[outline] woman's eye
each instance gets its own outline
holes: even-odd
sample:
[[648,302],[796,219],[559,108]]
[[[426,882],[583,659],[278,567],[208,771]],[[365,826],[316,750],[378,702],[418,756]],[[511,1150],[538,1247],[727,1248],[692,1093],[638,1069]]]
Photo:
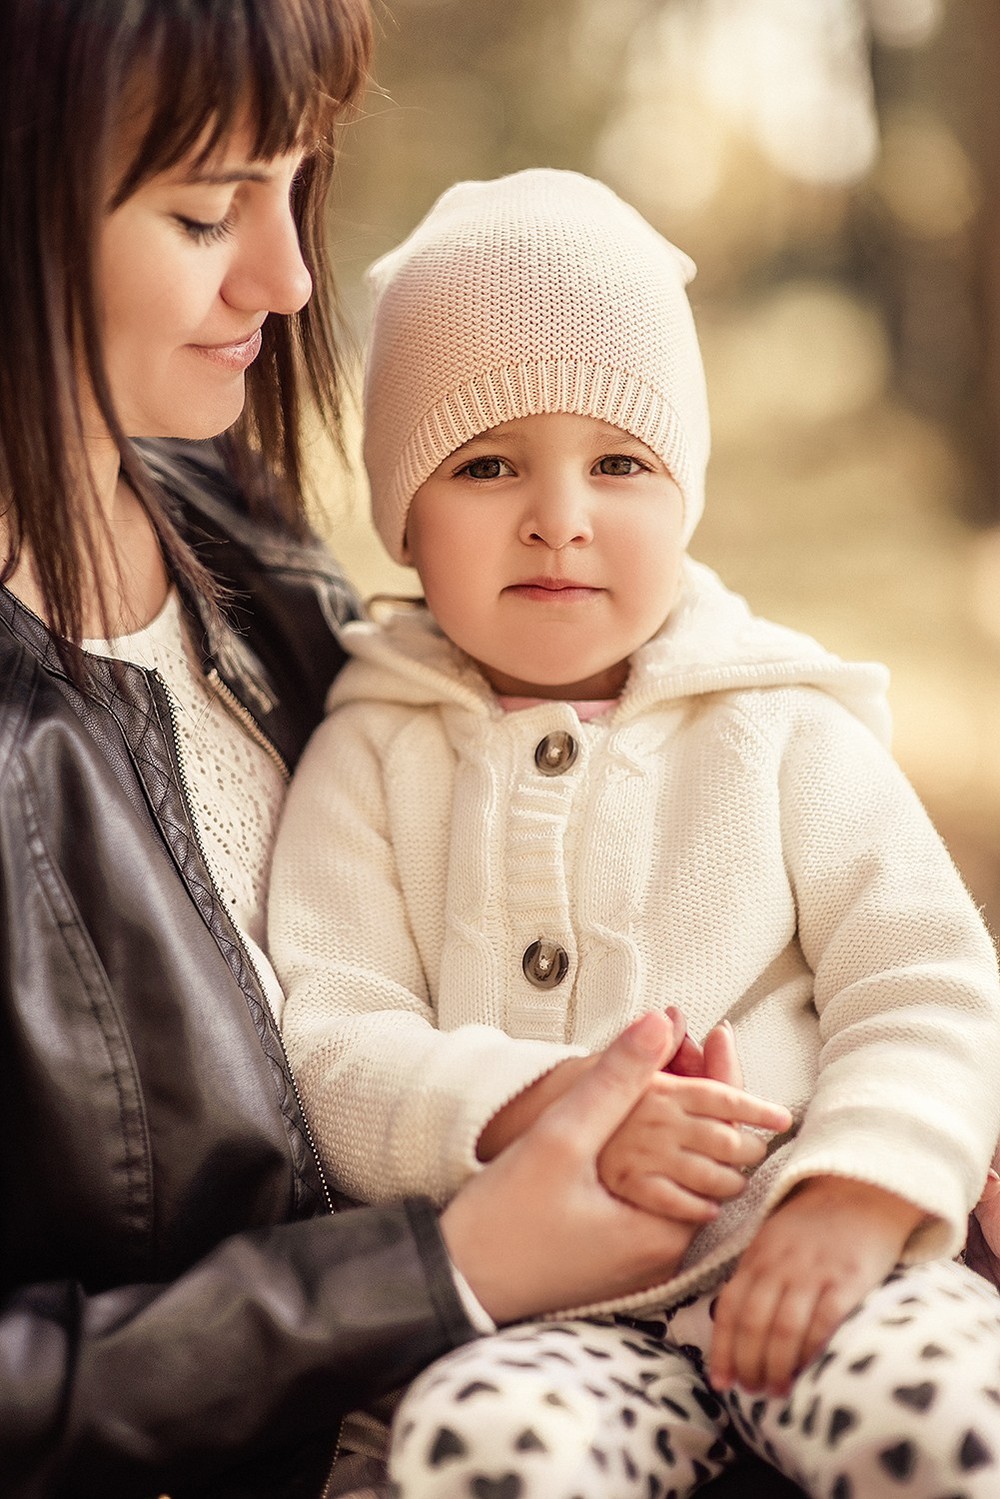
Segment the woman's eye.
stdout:
[[229,237],[233,228],[233,222],[230,216],[216,221],[201,221],[181,215],[175,215],[176,220],[186,235],[197,244],[211,244],[220,242]]
[[493,480],[511,472],[505,461],[497,457],[487,457],[471,460],[458,470],[458,474],[474,480]]
[[596,466],[598,472],[604,475],[616,477],[628,476],[637,472],[641,472],[643,467],[636,458],[623,454],[613,454],[602,457]]

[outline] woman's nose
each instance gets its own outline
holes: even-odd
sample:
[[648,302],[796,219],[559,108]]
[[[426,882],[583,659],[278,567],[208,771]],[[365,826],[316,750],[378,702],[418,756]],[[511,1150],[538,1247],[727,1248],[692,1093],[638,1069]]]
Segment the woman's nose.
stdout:
[[248,228],[247,242],[231,266],[223,288],[223,297],[232,306],[245,310],[289,314],[299,311],[308,301],[312,291],[312,278],[303,258],[296,224],[289,206],[285,205],[280,209],[275,209],[264,222]]
[[544,545],[555,552],[572,545],[581,546],[589,544],[593,539],[593,528],[590,508],[578,485],[571,481],[557,481],[537,486],[538,490],[525,510],[519,532],[521,540],[527,544]]

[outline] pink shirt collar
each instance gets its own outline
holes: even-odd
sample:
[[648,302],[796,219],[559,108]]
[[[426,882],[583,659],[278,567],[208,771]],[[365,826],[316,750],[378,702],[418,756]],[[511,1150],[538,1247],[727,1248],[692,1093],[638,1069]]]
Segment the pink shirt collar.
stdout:
[[[617,704],[618,698],[600,700],[571,701],[567,704],[573,708],[581,722],[587,722],[597,718],[611,710]],[[515,712],[538,706],[550,700],[541,698],[498,695],[498,702],[505,712]]]

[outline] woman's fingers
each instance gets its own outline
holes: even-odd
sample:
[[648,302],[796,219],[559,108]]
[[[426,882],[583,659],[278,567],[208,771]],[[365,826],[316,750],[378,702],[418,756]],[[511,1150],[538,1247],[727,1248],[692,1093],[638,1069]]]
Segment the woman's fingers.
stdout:
[[675,1044],[674,1027],[664,1016],[651,1012],[628,1027],[601,1055],[596,1064],[557,1101],[548,1108],[536,1127],[551,1132],[566,1131],[581,1153],[595,1163],[600,1150],[632,1110],[661,1069]]
[[669,1219],[642,1212],[608,1192],[598,1178],[597,1158],[608,1138],[627,1117],[662,1064],[673,1041],[672,1029],[663,1016],[650,1015],[633,1025],[604,1052],[593,1066],[519,1138],[461,1189],[442,1214],[441,1227],[450,1256],[488,1312],[498,1321],[509,1321],[645,1289],[672,1275],[685,1246],[686,1233]]

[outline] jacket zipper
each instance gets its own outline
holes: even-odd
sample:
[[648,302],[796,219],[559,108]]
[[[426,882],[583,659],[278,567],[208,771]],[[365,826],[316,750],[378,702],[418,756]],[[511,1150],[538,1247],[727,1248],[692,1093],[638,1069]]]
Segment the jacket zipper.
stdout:
[[[179,739],[175,707],[171,693],[159,670],[154,669],[152,673],[163,691],[167,703],[181,788],[195,840],[219,908],[225,911],[225,903],[208,862],[200,828],[192,810],[192,799],[182,757],[177,749]],[[297,1082],[293,1072],[280,1028],[275,1026],[275,1032],[298,1108],[303,1131],[313,1155],[328,1213],[332,1215],[335,1211],[333,1200]],[[259,734],[265,748],[269,746],[271,756],[283,771],[286,781],[289,777],[289,771],[278,751],[266,738],[256,722],[231,691],[221,683],[236,707],[243,711],[235,715],[243,722],[243,714],[256,728],[255,739]],[[261,976],[252,956],[241,944],[243,956],[255,978],[262,994],[266,994]]]
[[[250,712],[223,680],[217,669],[213,665],[206,675],[206,679],[231,713],[278,769],[286,785],[290,779],[290,772],[285,760]],[[331,1216],[335,1211],[329,1187],[304,1105],[280,1029],[275,1025],[275,1031],[296,1102],[303,1130],[316,1165],[327,1210]],[[182,757],[179,752],[175,755],[181,788],[198,849],[220,908],[225,911],[225,905],[209,865],[197,820],[193,815],[191,794]],[[343,1426],[340,1422],[330,1465],[318,1499],[329,1499],[334,1477],[334,1472],[341,1448]],[[175,749],[178,743],[178,731],[175,707],[169,688],[157,669],[153,673],[162,688],[167,703]],[[260,973],[250,952],[243,948],[243,955],[261,990],[265,992]]]
[[329,1469],[319,1499],[329,1499],[336,1465],[341,1451],[343,1427],[342,1421],[338,1428],[336,1441]]
[[285,783],[290,780],[290,770],[284,759],[251,712],[246,707],[223,679],[216,667],[212,665],[206,674],[206,680],[217,694],[230,712],[246,730],[254,741],[267,755],[280,772]]

